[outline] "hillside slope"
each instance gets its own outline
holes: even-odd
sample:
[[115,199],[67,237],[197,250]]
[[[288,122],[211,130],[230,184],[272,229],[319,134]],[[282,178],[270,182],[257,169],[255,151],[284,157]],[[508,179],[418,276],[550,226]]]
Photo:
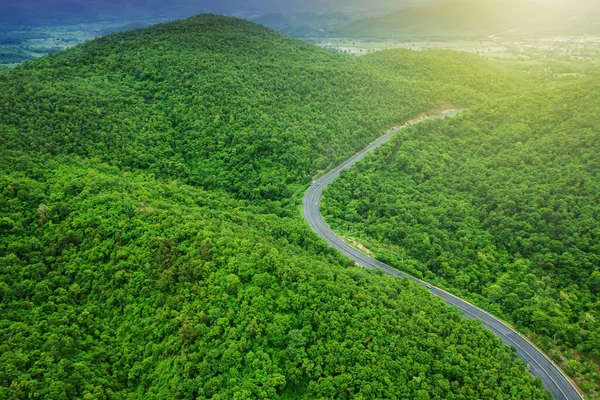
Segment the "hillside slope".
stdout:
[[471,299],[493,313],[513,322],[520,330],[531,334],[578,382],[591,398],[598,398],[600,383],[597,372],[600,343],[600,281],[598,236],[600,232],[599,179],[600,166],[597,155],[600,150],[600,81],[594,79],[568,87],[493,102],[469,111],[455,121],[426,123],[394,139],[391,144],[334,183],[324,197],[326,219],[343,234],[352,235],[390,264],[447,288],[452,292]]
[[[549,394],[527,372],[525,365],[493,335],[407,281],[395,280],[355,268],[314,236],[297,214],[298,199],[290,197],[319,171],[372,139],[382,129],[437,104],[478,96],[475,86],[461,90],[410,78],[409,66],[400,73],[306,45],[245,21],[207,15],[141,30],[112,35],[0,75],[0,398],[310,398],[333,397],[376,398],[493,398],[549,399]],[[499,72],[483,68],[469,73],[488,76],[482,87],[510,87]],[[435,59],[433,54],[405,53],[415,66]]]
[[[316,171],[333,165],[387,128],[443,103],[471,104],[488,95],[511,87],[505,76],[484,63],[472,70],[473,58],[468,55],[455,57],[455,66],[465,65],[464,82],[477,75],[479,83],[459,90],[447,88],[441,76],[438,80],[409,78],[424,63],[443,71],[445,60],[416,52],[403,52],[404,68],[398,72],[367,66],[350,58],[291,39],[252,23],[215,16],[205,16],[141,30],[110,35],[65,52],[29,63],[0,81],[5,89],[0,98],[5,124],[12,127],[1,134],[5,149],[41,153],[40,158],[55,155],[75,155],[115,163],[123,169],[141,169],[161,177],[181,180],[210,189],[226,189],[240,197],[278,199],[290,197],[293,183],[307,183]],[[47,113],[39,111],[40,102]]]

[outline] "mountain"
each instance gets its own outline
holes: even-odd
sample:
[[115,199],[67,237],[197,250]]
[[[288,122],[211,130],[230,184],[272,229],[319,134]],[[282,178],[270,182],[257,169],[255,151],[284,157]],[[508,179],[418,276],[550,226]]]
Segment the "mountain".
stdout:
[[349,22],[352,18],[351,16],[341,12],[325,12],[321,13],[293,13],[289,14],[275,13],[266,14],[250,19],[254,22],[274,29],[284,34],[294,37],[302,38],[321,37],[327,36],[338,27]]
[[[107,36],[51,56],[42,57],[0,75],[0,393],[1,398],[437,398],[504,398],[515,393],[530,400],[551,398],[512,351],[478,323],[466,319],[412,283],[357,268],[311,232],[298,213],[301,196],[313,176],[361,148],[391,126],[448,101],[460,106],[512,88],[506,75],[473,56],[447,53],[396,53],[404,62],[401,71],[317,48],[246,21],[203,14],[190,19]],[[437,81],[417,72],[441,70],[449,63],[464,71],[464,76],[448,72]]]
[[[348,36],[361,37],[426,37],[441,36],[470,37],[487,36],[519,28],[519,34],[548,34],[552,33],[577,34],[587,31],[592,32],[600,32],[600,24],[595,23],[589,12],[584,12],[578,9],[561,9],[527,0],[459,0],[430,6],[406,8],[382,17],[375,17],[359,20],[340,28],[340,34]],[[585,21],[585,28],[581,27],[580,21]],[[599,11],[595,10],[592,14],[597,16]]]
[[287,16],[280,13],[273,13],[271,14],[267,14],[251,20],[256,23],[269,27],[289,36],[296,37],[312,37],[322,35],[322,30],[321,30],[310,22],[306,23],[304,18],[301,19],[293,16]]
[[271,14],[266,14],[253,19],[253,22],[262,25],[275,29],[279,28],[283,28],[291,25],[292,21],[286,16],[280,13],[269,13]]
[[43,0],[22,0],[18,2],[0,2],[0,23],[11,24],[63,24],[128,19],[152,19],[163,18],[170,19],[187,17],[195,13],[204,12],[231,13],[240,10],[252,11],[257,10],[250,4],[232,0],[224,0],[217,3],[205,0],[174,0],[167,3],[159,0],[59,0],[50,2]]
[[[28,131],[30,136],[7,137],[5,142],[32,151],[52,145],[52,152],[98,157],[103,161],[118,160],[121,167],[149,169],[158,176],[175,178],[211,189],[222,188],[244,198],[262,197],[277,200],[291,196],[291,184],[305,184],[316,170],[326,168],[386,127],[444,101],[469,103],[482,97],[483,85],[477,88],[467,83],[458,91],[442,96],[447,85],[395,77],[383,70],[286,37],[252,23],[242,24],[237,20],[213,16],[206,16],[171,25],[163,24],[129,33],[110,35],[60,54],[25,65],[20,74],[33,69],[79,71],[78,76],[88,74],[109,77],[106,90],[122,92],[117,103],[100,97],[85,107],[74,99],[79,95],[75,89],[65,99],[78,108],[79,118],[69,112],[61,122],[55,116],[42,125],[43,135],[38,135],[39,131]],[[82,132],[80,119],[93,121],[92,127],[103,124],[91,109],[102,109],[109,107],[105,150],[98,145],[99,136],[88,130],[74,142],[62,133],[65,123],[71,132]],[[132,125],[140,125],[147,117],[161,128],[145,131],[146,140],[139,140],[137,131],[114,116],[122,110],[121,102],[134,104],[127,108]],[[411,61],[410,68],[398,72],[405,74],[418,71],[422,62],[436,62],[428,53],[406,52],[403,57]],[[479,62],[480,67],[465,75],[464,82],[472,74],[480,75],[490,88],[504,79]],[[372,107],[368,104],[380,104],[367,116],[360,116],[351,110]],[[466,54],[457,57],[456,65],[470,65],[474,58]],[[406,91],[420,97],[413,103],[400,99]],[[320,111],[333,106],[340,108],[337,114],[327,116]],[[19,92],[23,102],[39,101],[24,92]],[[138,111],[138,101],[149,103],[146,108]],[[173,35],[172,42],[161,43],[168,35]],[[153,146],[161,141],[169,150]],[[140,38],[145,36],[153,42],[150,46]],[[369,101],[365,96],[366,87],[373,97]],[[218,35],[212,32],[215,24],[219,27]],[[20,125],[26,120],[18,119],[14,122]],[[33,91],[44,94],[44,88]],[[288,150],[289,143],[297,144]]]

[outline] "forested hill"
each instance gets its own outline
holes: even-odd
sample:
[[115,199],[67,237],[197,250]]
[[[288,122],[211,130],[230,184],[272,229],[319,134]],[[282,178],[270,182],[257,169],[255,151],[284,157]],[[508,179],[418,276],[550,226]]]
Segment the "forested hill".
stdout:
[[[475,57],[465,54],[450,60],[446,56],[434,57],[427,53],[407,52],[397,55],[404,60],[400,74],[305,44],[249,22],[215,16],[199,16],[192,19],[109,36],[61,53],[29,63],[13,73],[2,76],[0,100],[5,124],[12,127],[1,134],[5,149],[40,153],[40,158],[58,154],[100,159],[126,169],[138,169],[207,188],[223,188],[245,198],[284,198],[290,195],[290,183],[307,183],[315,172],[333,165],[389,127],[443,102],[467,105],[509,86],[506,78],[484,63],[474,63]],[[423,67],[444,71],[450,61],[454,71],[461,70],[465,88],[447,87],[442,73],[437,79],[423,79],[416,73]]]
[[[464,105],[493,93],[511,91],[505,75],[470,56],[451,56],[447,53],[390,52],[389,57],[403,60],[403,71],[394,71],[378,61],[359,60],[321,50],[244,21],[207,15],[141,30],[112,35],[50,57],[41,58],[0,76],[0,398],[310,398],[388,398],[435,399],[494,398],[549,399],[549,395],[508,348],[477,323],[467,320],[414,284],[357,269],[312,234],[298,215],[299,196],[288,198],[320,171],[363,145],[384,129],[431,107],[449,103]],[[441,68],[448,63],[465,66],[464,85],[445,85],[413,72]]]
[[597,242],[600,235],[600,162],[600,80],[594,79],[563,88],[514,97],[475,108],[451,122],[427,122],[394,138],[390,145],[343,176],[330,187],[324,198],[326,219],[344,234],[351,234],[389,263],[468,298],[516,325],[520,331],[530,333],[541,346],[572,375],[591,398],[598,398],[600,380],[597,372],[600,355],[600,247]]

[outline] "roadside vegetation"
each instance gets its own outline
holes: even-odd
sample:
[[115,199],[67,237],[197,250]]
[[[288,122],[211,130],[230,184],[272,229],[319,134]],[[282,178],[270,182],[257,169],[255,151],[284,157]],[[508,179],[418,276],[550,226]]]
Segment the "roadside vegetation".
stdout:
[[598,398],[600,346],[600,248],[597,243],[600,232],[599,181],[600,79],[590,79],[571,85],[494,100],[475,107],[452,121],[429,121],[403,131],[377,152],[343,175],[326,190],[323,209],[327,221],[339,232],[361,242],[382,260],[466,298],[510,322],[530,336],[580,384],[590,398]]

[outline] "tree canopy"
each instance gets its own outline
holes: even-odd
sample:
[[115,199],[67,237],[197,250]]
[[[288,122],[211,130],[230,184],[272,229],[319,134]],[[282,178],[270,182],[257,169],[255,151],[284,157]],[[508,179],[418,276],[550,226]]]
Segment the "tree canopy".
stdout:
[[600,384],[598,369],[600,342],[600,292],[599,279],[600,188],[598,155],[600,151],[600,80],[594,79],[565,87],[494,100],[471,110],[452,121],[429,121],[404,131],[374,155],[346,173],[330,187],[325,195],[324,209],[329,222],[344,234],[359,238],[383,260],[477,302],[495,314],[515,323],[520,330],[530,333],[571,374],[577,376],[586,391],[594,394]]
[[[490,98],[485,89],[508,93],[515,89],[504,73],[470,56],[439,52],[399,52],[394,55],[403,70],[389,69],[375,58],[360,60],[322,50],[242,20],[206,15],[140,30],[111,35],[0,74],[0,398],[186,398],[243,399],[247,398],[550,399],[549,394],[510,349],[477,322],[469,321],[413,283],[358,269],[310,232],[298,212],[300,195],[312,177],[360,148],[384,130],[430,108],[450,103],[462,106]],[[465,67],[465,84],[436,82],[428,74],[447,64]]]

